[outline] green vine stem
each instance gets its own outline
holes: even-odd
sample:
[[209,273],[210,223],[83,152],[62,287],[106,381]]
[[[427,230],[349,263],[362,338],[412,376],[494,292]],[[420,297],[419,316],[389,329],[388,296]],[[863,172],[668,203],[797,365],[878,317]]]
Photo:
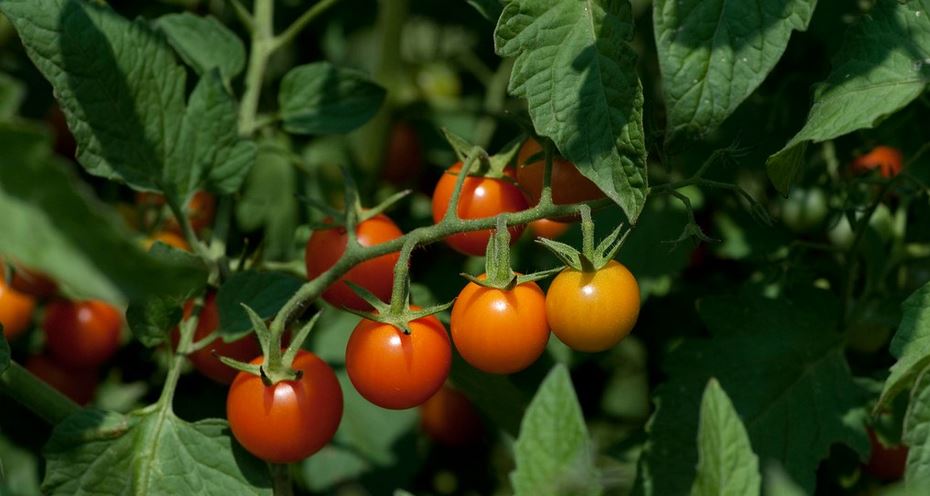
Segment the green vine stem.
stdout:
[[253,25],[251,47],[248,66],[245,78],[245,91],[242,98],[239,117],[239,130],[241,136],[250,136],[255,131],[257,111],[261,93],[262,85],[268,61],[274,50],[273,18],[274,8],[274,0],[255,0],[252,19]]
[[51,424],[57,424],[70,415],[79,411],[81,407],[76,403],[53,388],[13,361],[6,371],[0,374],[0,389],[8,395]]

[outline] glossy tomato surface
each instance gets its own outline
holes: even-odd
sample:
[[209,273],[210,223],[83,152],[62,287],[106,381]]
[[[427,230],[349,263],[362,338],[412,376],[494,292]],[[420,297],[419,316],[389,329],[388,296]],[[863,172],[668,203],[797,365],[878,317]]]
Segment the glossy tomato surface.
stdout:
[[470,281],[461,291],[453,306],[450,324],[453,341],[459,353],[472,366],[486,372],[500,374],[514,373],[524,369],[536,361],[545,349],[549,336],[549,330],[546,319],[545,297],[539,286],[534,282],[523,283],[508,291],[483,287]]
[[851,167],[853,172],[860,173],[867,172],[874,169],[878,169],[881,176],[888,178],[896,176],[903,169],[903,156],[900,150],[896,148],[887,146],[877,146],[873,150],[866,154],[858,157],[853,161]]
[[18,291],[6,283],[5,278],[0,277],[0,323],[3,327],[3,333],[7,340],[11,340],[26,330],[31,322],[36,303],[34,298],[27,294]]
[[[574,164],[560,157],[553,159],[551,180],[552,194],[552,199],[555,204],[570,204],[599,199],[605,197],[604,193],[590,180],[584,177]],[[529,199],[530,204],[534,205],[539,202],[544,180],[545,160],[541,159],[526,163],[529,159],[543,151],[541,145],[535,140],[531,138],[522,145],[518,155],[517,180]]]
[[[518,186],[504,179],[469,177],[464,181],[456,214],[462,219],[475,219],[493,217],[499,214],[522,211],[529,207]],[[432,197],[432,210],[434,222],[439,222],[447,212],[462,163],[458,162],[445,172],[437,184]],[[455,234],[446,238],[446,243],[461,253],[476,256],[484,256],[488,242],[493,232],[492,228]],[[516,242],[525,226],[510,226],[511,244]],[[514,173],[508,169],[507,175],[512,178]]]
[[554,278],[546,295],[546,315],[552,331],[561,341],[574,350],[589,352],[603,351],[615,345],[632,330],[638,317],[640,306],[640,294],[636,279],[625,266],[613,260],[596,272],[584,272],[567,268]]
[[[323,292],[323,299],[336,307],[346,307],[357,310],[371,310],[371,306],[353,291],[344,281],[349,281],[367,289],[384,302],[390,300],[393,283],[394,266],[399,258],[399,252],[393,252],[364,262],[351,269]],[[314,231],[306,245],[305,260],[309,280],[316,278],[335,264],[343,254],[348,240],[347,233],[344,226]],[[373,246],[401,237],[403,233],[392,220],[383,214],[379,214],[356,225],[356,235],[359,243],[363,246]]]
[[[272,463],[291,463],[302,460],[317,452],[331,440],[339,425],[343,410],[343,397],[338,380],[330,367],[314,354],[306,351],[299,351],[291,367],[302,372],[301,379],[294,381],[283,381],[271,386],[265,386],[260,377],[242,372],[238,374],[230,387],[227,399],[227,416],[232,432],[239,443],[255,456]],[[265,357],[258,357],[250,363],[262,364]]]
[[92,369],[78,369],[70,368],[45,355],[36,355],[28,358],[25,365],[26,369],[40,379],[80,405],[86,405],[93,399],[98,383],[97,371]]
[[436,317],[430,316],[410,322],[410,335],[393,326],[364,319],[356,326],[347,344],[345,364],[349,378],[359,393],[369,401],[384,408],[395,409],[407,409],[422,404],[440,389],[448,377],[451,364],[451,344],[446,330]]
[[430,438],[441,444],[452,446],[460,446],[475,443],[480,439],[483,429],[481,418],[471,401],[463,393],[458,390],[446,385],[420,407],[421,426]]
[[[230,384],[236,376],[238,371],[225,365],[217,357],[223,356],[247,363],[262,353],[260,345],[255,334],[249,334],[244,337],[228,343],[218,336],[209,344],[189,354],[188,358],[198,372],[219,383]],[[194,343],[208,336],[219,327],[219,313],[215,300],[215,293],[209,292],[205,298],[194,336]],[[194,306],[189,301],[184,307],[184,318],[188,319]],[[175,347],[178,337],[176,329],[174,335]]]
[[108,360],[119,348],[123,321],[121,313],[111,305],[98,300],[80,301],[56,300],[47,305],[43,324],[46,340],[46,346],[55,359],[70,367],[95,367]]

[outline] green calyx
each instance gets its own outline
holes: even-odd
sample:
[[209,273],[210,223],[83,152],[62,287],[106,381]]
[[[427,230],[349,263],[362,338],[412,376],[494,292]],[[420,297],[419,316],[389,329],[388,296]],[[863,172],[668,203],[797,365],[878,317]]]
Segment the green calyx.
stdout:
[[410,194],[413,190],[407,189],[395,193],[374,207],[366,208],[362,205],[356,184],[349,170],[343,167],[342,171],[345,184],[345,209],[340,211],[318,199],[310,197],[301,197],[300,199],[331,220],[325,223],[313,225],[313,229],[327,229],[337,227],[346,227],[353,226],[372,218],[382,213]]
[[561,270],[561,267],[555,269],[528,274],[517,274],[512,270],[510,262],[510,232],[503,217],[499,216],[494,234],[489,240],[486,252],[485,265],[485,277],[481,278],[466,274],[460,274],[470,281],[483,287],[509,291],[521,284],[545,278]]
[[344,281],[351,289],[373,307],[374,311],[368,312],[347,308],[342,309],[369,320],[393,326],[406,334],[411,334],[410,322],[442,312],[450,308],[453,302],[449,302],[424,308],[413,308],[410,300],[409,279],[405,278],[403,284],[404,290],[399,298],[393,297],[390,304],[385,303],[365,288],[350,281]]
[[595,272],[603,267],[614,258],[626,239],[630,231],[625,225],[621,224],[598,244],[594,244],[594,224],[591,218],[591,208],[587,205],[581,205],[579,209],[582,217],[582,224],[583,246],[580,252],[575,248],[567,244],[539,237],[536,241],[548,249],[567,266],[582,272]]
[[[443,127],[441,131],[463,165],[462,173],[471,176],[505,180],[512,181],[512,178],[505,173],[506,167],[514,162],[521,145],[525,138],[522,134],[505,145],[500,152],[494,155],[490,155],[482,148],[471,143]],[[470,161],[477,160],[477,165],[471,165]]]

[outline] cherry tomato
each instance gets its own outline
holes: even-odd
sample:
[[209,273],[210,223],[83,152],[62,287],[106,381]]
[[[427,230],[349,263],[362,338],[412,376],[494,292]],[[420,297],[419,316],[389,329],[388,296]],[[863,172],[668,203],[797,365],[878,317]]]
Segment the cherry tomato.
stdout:
[[36,355],[27,359],[25,366],[27,370],[43,381],[80,405],[87,405],[93,398],[98,382],[97,371],[92,369],[74,369],[67,367],[44,355]]
[[[331,440],[339,425],[343,410],[343,397],[338,380],[330,367],[313,353],[300,350],[291,366],[302,373],[300,380],[280,382],[272,386],[265,386],[260,377],[242,372],[238,373],[230,388],[227,399],[227,415],[231,430],[238,442],[254,455],[271,463],[292,463],[303,459],[317,452]],[[263,364],[264,357],[260,356],[252,360],[251,364]]]
[[11,340],[27,329],[32,319],[33,312],[36,304],[35,299],[27,294],[20,292],[7,284],[4,277],[0,277],[0,323],[3,327],[3,333],[7,340]]
[[899,480],[903,477],[905,472],[908,453],[908,448],[904,445],[886,446],[879,440],[874,430],[870,429],[868,431],[871,447],[871,452],[870,457],[864,469],[877,478],[884,481],[892,481]]
[[[246,363],[261,354],[261,348],[257,338],[253,333],[229,343],[218,337],[209,344],[188,355],[188,359],[201,374],[219,383],[230,384],[237,375],[238,371],[223,364],[215,355],[227,357]],[[194,343],[206,337],[219,327],[219,314],[215,299],[215,293],[211,292],[206,295],[203,308],[200,313],[197,327],[194,334]],[[184,308],[184,320],[191,315],[193,308],[193,302],[188,302]],[[172,336],[175,348],[179,339],[179,332],[176,328]]]
[[[208,226],[212,223],[215,215],[216,203],[215,197],[207,191],[196,191],[186,205],[185,210],[192,227],[195,231],[199,231]],[[136,203],[147,208],[159,208],[165,205],[166,202],[164,196],[158,193],[144,192],[140,192],[136,194]],[[165,228],[178,233],[182,232],[180,226],[175,218],[172,216],[165,220]]]
[[168,245],[184,251],[190,251],[190,247],[185,239],[174,232],[170,231],[162,231],[145,240],[144,245],[148,251],[157,240]]
[[405,122],[398,122],[392,128],[382,172],[384,179],[395,184],[406,184],[419,175],[422,168],[423,158],[420,141],[414,128]]
[[57,285],[52,279],[41,273],[16,265],[13,275],[11,283],[12,288],[20,292],[34,297],[40,299],[46,299],[54,295],[57,290]]
[[[599,199],[605,197],[604,193],[591,181],[581,174],[575,165],[565,159],[554,157],[551,177],[552,199],[555,204],[570,204]],[[531,138],[524,143],[518,153],[518,167],[516,176],[519,183],[528,196],[531,205],[536,205],[539,201],[542,192],[545,166],[545,160],[538,160],[531,163],[524,163],[529,159],[542,151],[541,145],[535,140]]]
[[464,394],[447,385],[443,387],[420,407],[421,423],[422,428],[431,438],[440,443],[451,446],[460,446],[473,443],[480,438],[483,429],[481,419],[473,404]]
[[483,287],[471,281],[462,290],[456,300],[451,313],[451,333],[457,350],[468,363],[486,373],[507,374],[523,370],[537,360],[545,349],[549,336],[549,330],[546,320],[545,295],[535,282],[525,282],[508,291]]
[[782,202],[782,221],[793,231],[799,233],[809,232],[822,224],[829,211],[827,197],[820,188],[804,189],[799,188],[792,191],[789,197]]
[[[344,281],[349,281],[367,289],[384,302],[389,300],[392,292],[394,267],[399,257],[399,253],[394,252],[364,262],[351,269],[323,292],[323,299],[336,307],[345,307],[357,310],[371,310],[371,306],[353,291]],[[306,245],[305,260],[309,279],[314,279],[334,265],[344,253],[348,238],[345,227],[338,227],[314,231]],[[401,237],[403,233],[392,220],[383,214],[379,214],[356,225],[356,235],[359,243],[363,246],[373,246]]]
[[51,354],[59,361],[67,366],[84,368],[98,366],[113,356],[119,347],[121,335],[122,317],[117,309],[103,302],[95,300],[81,301],[55,300],[47,305],[43,323],[46,339],[46,345]]
[[[468,177],[463,184],[457,209],[458,216],[463,219],[476,219],[496,216],[498,214],[525,210],[528,206],[525,199],[517,186],[503,179]],[[435,188],[432,201],[433,220],[438,223],[446,213],[462,165],[459,161],[443,174]],[[444,239],[450,246],[462,253],[475,256],[484,256],[488,242],[493,232],[492,228],[483,230],[455,234]],[[525,226],[510,226],[511,244],[516,242]],[[509,170],[506,173],[508,177],[513,177],[513,172]]]
[[349,378],[359,393],[369,401],[384,408],[395,409],[406,409],[422,404],[441,388],[448,376],[451,364],[451,347],[448,335],[444,327],[435,316],[429,316],[410,322],[410,335],[391,325],[364,319],[356,326],[347,344],[345,364]]
[[555,239],[563,235],[570,228],[571,224],[548,219],[540,219],[530,222],[528,225],[532,234],[536,237],[551,239]]
[[873,169],[878,169],[882,177],[888,178],[896,176],[902,170],[903,164],[903,156],[899,149],[887,146],[877,146],[870,152],[857,158],[852,162],[851,167],[852,171],[856,173],[862,173],[867,172]]
[[561,341],[574,350],[589,352],[603,351],[615,345],[631,331],[636,322],[640,306],[640,295],[637,281],[625,266],[613,260],[596,272],[588,273],[569,268],[565,269],[554,278],[546,295],[546,313],[551,330]]

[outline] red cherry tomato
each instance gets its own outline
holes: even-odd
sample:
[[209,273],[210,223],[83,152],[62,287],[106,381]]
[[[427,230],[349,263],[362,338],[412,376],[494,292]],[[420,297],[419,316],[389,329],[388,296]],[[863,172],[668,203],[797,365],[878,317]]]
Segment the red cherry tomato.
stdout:
[[[363,262],[351,269],[323,292],[323,299],[336,307],[345,307],[357,310],[371,310],[371,306],[355,293],[344,281],[350,281],[369,290],[382,301],[389,300],[392,292],[394,267],[399,257],[399,253],[395,252]],[[307,244],[305,256],[308,278],[314,279],[334,265],[344,253],[348,238],[345,227],[338,227],[314,231]],[[356,225],[356,233],[358,241],[362,246],[374,246],[400,237],[404,234],[388,216],[379,214]]]
[[[209,344],[188,355],[188,359],[192,362],[196,370],[205,376],[219,383],[230,384],[237,375],[238,371],[222,363],[216,356],[223,356],[243,362],[247,362],[261,354],[260,344],[253,333],[229,343],[218,337]],[[211,292],[205,297],[204,306],[199,315],[198,323],[193,340],[196,342],[206,337],[219,327],[219,314],[215,299],[215,293]],[[193,302],[188,302],[184,308],[183,318],[187,319],[193,311]],[[179,338],[179,332],[176,328],[171,337],[176,348]]]
[[6,283],[4,277],[0,277],[0,323],[3,327],[3,333],[7,340],[11,340],[27,329],[32,319],[33,312],[35,308],[35,299],[27,294],[18,291]]
[[[469,177],[464,180],[456,213],[462,219],[475,219],[493,217],[499,214],[525,210],[528,206],[525,198],[516,185],[503,179]],[[432,197],[432,209],[434,222],[439,222],[447,212],[462,163],[458,162],[445,172],[437,184]],[[475,256],[484,256],[493,229],[482,230],[455,234],[444,239],[450,246],[462,253]],[[516,242],[525,226],[510,226],[511,244]],[[508,177],[513,177],[513,172],[509,170],[506,173]]]
[[407,334],[391,325],[364,319],[356,326],[347,344],[345,364],[349,378],[359,393],[369,401],[384,408],[395,409],[406,409],[422,404],[441,388],[448,376],[451,364],[451,344],[446,330],[436,317],[429,316],[410,322],[411,333]]
[[884,445],[878,438],[874,430],[870,429],[868,431],[871,447],[871,452],[870,457],[865,467],[866,471],[877,478],[884,481],[892,481],[899,480],[903,477],[905,472],[908,453],[908,449],[905,445],[888,446]]
[[[343,410],[343,397],[338,380],[330,367],[314,354],[306,351],[299,351],[292,365],[295,370],[302,371],[301,379],[294,381],[284,381],[271,386],[265,386],[260,377],[242,372],[238,373],[230,388],[227,399],[227,415],[231,430],[238,441],[252,454],[271,463],[292,463],[303,459],[317,452],[331,440],[339,425]],[[265,358],[260,356],[253,360],[251,364],[262,364]]]
[[392,128],[382,172],[384,179],[394,184],[406,184],[419,175],[422,168],[423,160],[420,141],[414,128],[405,122],[398,122]]
[[563,235],[570,228],[571,224],[548,219],[540,219],[528,223],[530,230],[534,237],[537,237],[551,239],[555,239]]
[[546,315],[552,331],[561,341],[574,350],[589,352],[603,351],[615,345],[632,330],[638,317],[640,306],[640,295],[637,281],[627,268],[618,262],[611,260],[603,268],[591,273],[568,268],[559,273],[550,284],[546,297]]
[[92,369],[71,369],[44,355],[36,355],[27,359],[25,366],[27,370],[43,381],[80,405],[87,405],[93,398],[98,382],[97,371]]
[[483,287],[470,281],[461,291],[454,304],[451,316],[451,331],[454,344],[463,358],[474,367],[489,373],[508,374],[523,370],[537,360],[545,349],[549,336],[549,329],[546,318],[545,295],[535,282],[526,282],[509,291]]
[[46,339],[46,345],[51,354],[59,361],[68,366],[78,368],[96,367],[109,359],[119,349],[122,324],[122,316],[117,309],[101,301],[79,301],[57,300],[47,305],[43,323]]
[[459,446],[471,444],[480,438],[483,429],[481,419],[472,402],[461,392],[449,386],[444,386],[420,407],[421,421],[422,428],[431,438],[440,443],[451,446]]
[[[552,199],[555,204],[570,204],[600,199],[605,197],[604,193],[591,181],[581,174],[575,165],[562,158],[554,158],[552,166],[551,184],[552,192]],[[531,138],[524,143],[518,153],[518,167],[516,176],[519,183],[529,198],[531,205],[536,205],[539,201],[542,191],[545,166],[545,160],[539,160],[529,163],[525,162],[542,151],[541,145],[535,140]]]
[[852,162],[851,169],[856,173],[862,173],[867,172],[873,169],[878,169],[882,177],[889,178],[896,176],[903,169],[903,156],[899,149],[887,146],[877,146],[870,152],[857,158]]

